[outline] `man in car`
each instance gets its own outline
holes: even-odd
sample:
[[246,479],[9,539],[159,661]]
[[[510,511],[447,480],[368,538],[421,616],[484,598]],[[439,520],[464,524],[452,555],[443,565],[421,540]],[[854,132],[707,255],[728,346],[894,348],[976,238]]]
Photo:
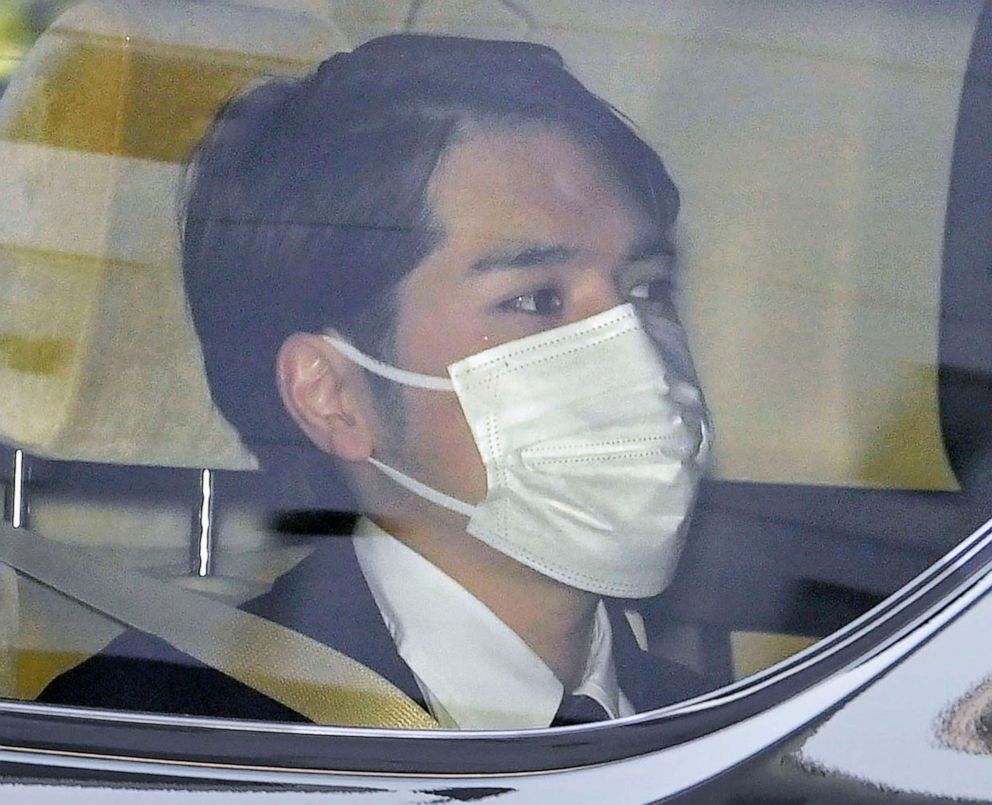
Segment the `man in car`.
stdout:
[[[332,57],[308,78],[259,86],[226,106],[192,162],[184,225],[184,268],[187,292],[215,402],[285,491],[281,506],[361,511],[350,538],[328,536],[316,552],[245,608],[336,648],[374,669],[418,702],[443,726],[471,729],[538,727],[629,715],[700,693],[705,683],[686,669],[651,656],[637,641],[624,601],[658,594],[671,578],[708,450],[708,419],[673,303],[675,259],[671,236],[679,195],[659,158],[617,113],[568,74],[554,50],[532,44],[394,35]],[[132,631],[48,688],[45,700],[232,717],[295,719],[298,714],[149,637]]]

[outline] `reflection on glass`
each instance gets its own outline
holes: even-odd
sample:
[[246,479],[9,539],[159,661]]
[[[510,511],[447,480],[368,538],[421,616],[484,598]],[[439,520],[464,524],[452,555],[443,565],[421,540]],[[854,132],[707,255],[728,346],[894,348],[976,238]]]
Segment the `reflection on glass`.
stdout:
[[[159,4],[120,2],[127,36],[97,35],[84,2],[40,39],[0,109],[8,193],[0,270],[18,303],[0,314],[4,435],[33,451],[32,530],[103,560],[215,597],[355,660],[377,697],[430,723],[465,729],[538,727],[620,717],[691,697],[798,649],[864,611],[931,559],[948,525],[923,491],[957,488],[942,442],[936,402],[937,265],[946,188],[890,205],[889,152],[904,152],[919,187],[946,173],[966,26],[948,16],[943,62],[907,72],[861,53],[806,71],[782,44],[789,34],[734,6],[710,13],[711,46],[700,47],[689,23],[667,7],[645,24],[576,3],[564,28],[539,11],[493,18],[485,40],[433,35],[463,28],[416,9],[393,22],[431,32],[371,38],[382,22],[356,10],[340,25],[196,3],[181,23]],[[245,634],[228,634],[233,660],[177,650],[184,636],[119,628],[127,613],[79,614],[27,583],[24,599],[48,621],[80,625],[26,640],[19,695],[55,702],[274,720],[337,719],[299,707],[291,663],[236,669]],[[592,40],[637,32],[653,45],[604,70]],[[915,128],[863,112],[872,92],[927,108]],[[813,14],[826,43],[851,26],[837,9]],[[255,647],[261,656],[309,651],[276,631]],[[375,725],[410,724],[373,707],[343,703]],[[23,470],[17,463],[11,515],[22,522]],[[761,44],[744,48],[726,33],[744,29]],[[898,149],[874,135],[909,131]]]

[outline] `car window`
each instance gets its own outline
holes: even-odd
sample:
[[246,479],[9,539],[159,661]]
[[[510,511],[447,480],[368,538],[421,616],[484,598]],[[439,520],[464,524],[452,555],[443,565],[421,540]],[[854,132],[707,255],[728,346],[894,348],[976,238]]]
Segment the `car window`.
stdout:
[[9,537],[0,579],[0,691],[8,699],[106,710],[349,726],[521,730],[629,718],[711,694],[814,645],[882,603],[986,521],[988,354],[980,242],[988,214],[960,190],[986,160],[961,140],[967,69],[981,3],[904,5],[623,4],[449,3],[263,5],[89,0],[77,4],[23,3],[7,13],[0,211],[0,414]]

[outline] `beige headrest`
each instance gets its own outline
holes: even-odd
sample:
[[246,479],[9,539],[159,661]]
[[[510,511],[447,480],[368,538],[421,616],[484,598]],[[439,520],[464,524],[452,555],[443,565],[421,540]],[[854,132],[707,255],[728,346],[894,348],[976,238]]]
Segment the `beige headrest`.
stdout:
[[260,76],[303,72],[348,43],[330,23],[314,16],[210,3],[118,1],[83,3],[65,14],[36,42],[0,102],[0,384],[0,439],[50,458],[133,464],[251,468],[256,463],[209,401],[200,351],[186,311],[179,268],[178,191],[183,164],[223,102]]

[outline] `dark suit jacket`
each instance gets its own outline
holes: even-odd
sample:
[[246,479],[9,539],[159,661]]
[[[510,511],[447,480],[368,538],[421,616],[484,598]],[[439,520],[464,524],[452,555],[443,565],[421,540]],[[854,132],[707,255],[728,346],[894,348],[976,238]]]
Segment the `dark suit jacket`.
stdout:
[[[307,721],[305,717],[249,687],[173,648],[163,640],[132,629],[111,642],[104,650],[52,681],[37,699],[43,702],[149,712],[282,721]],[[424,698],[409,667],[399,656],[360,569],[350,537],[328,537],[316,551],[279,579],[269,592],[244,604],[243,609],[293,629],[334,648],[373,669],[425,708]],[[622,602],[607,602],[614,634],[614,650],[620,686],[639,713],[699,694],[713,686],[689,669],[641,651],[623,614]]]

